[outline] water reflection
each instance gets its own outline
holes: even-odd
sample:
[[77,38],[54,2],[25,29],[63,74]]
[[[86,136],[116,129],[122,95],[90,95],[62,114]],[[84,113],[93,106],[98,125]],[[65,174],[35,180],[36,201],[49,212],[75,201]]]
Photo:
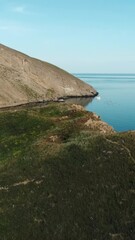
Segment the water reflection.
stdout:
[[97,97],[95,97],[93,102],[86,105],[85,104],[85,109],[88,111],[92,112],[96,112],[96,114],[100,116],[102,120],[106,122],[110,125],[113,126],[114,129],[118,131],[135,130],[135,113],[134,109],[135,97],[135,74],[78,74],[76,76],[83,80],[87,83],[91,85],[98,91],[100,95]]
[[67,104],[68,103],[82,105],[84,107],[85,107],[94,100],[93,99],[92,97],[79,97],[81,98],[78,97],[76,98],[70,98],[66,99]]

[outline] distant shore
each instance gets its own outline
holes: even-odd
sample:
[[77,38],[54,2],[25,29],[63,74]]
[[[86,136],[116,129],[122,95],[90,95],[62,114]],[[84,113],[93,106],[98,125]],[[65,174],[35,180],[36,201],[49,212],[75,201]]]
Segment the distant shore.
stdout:
[[[44,100],[29,102],[18,104],[17,103],[14,105],[2,106],[0,107],[0,111],[15,109],[21,108],[23,107],[27,107],[42,106],[46,105],[46,104],[55,102],[57,103],[66,102],[66,101],[70,103],[70,100],[73,101],[73,99],[77,99],[81,100],[82,98],[82,100],[86,99],[86,100],[90,99],[89,100],[88,102],[92,101],[94,98],[95,97],[98,95],[98,91],[93,97],[87,95],[85,96],[73,96],[61,97],[57,99],[48,100]],[[79,105],[83,105],[85,104],[81,104]]]

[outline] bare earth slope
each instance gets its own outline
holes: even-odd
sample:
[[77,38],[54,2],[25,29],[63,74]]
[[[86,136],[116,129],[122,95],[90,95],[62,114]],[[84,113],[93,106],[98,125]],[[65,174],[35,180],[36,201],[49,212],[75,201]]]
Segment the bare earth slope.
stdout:
[[15,105],[31,102],[46,100],[57,99],[61,97],[72,96],[95,96],[97,93],[95,89],[63,70],[51,64],[30,57],[26,55],[0,44],[0,107]]

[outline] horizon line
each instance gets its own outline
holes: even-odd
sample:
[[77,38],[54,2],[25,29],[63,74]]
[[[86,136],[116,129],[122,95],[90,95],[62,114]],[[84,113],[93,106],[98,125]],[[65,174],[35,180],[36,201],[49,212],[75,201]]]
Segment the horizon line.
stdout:
[[135,75],[135,73],[98,73],[94,72],[96,73],[88,72],[77,72],[75,73],[71,73],[74,74],[79,74],[77,75],[81,74],[79,75],[84,74],[90,74],[93,75],[91,74],[95,75],[93,74],[97,75],[95,74],[100,75],[106,75],[104,74],[109,75]]

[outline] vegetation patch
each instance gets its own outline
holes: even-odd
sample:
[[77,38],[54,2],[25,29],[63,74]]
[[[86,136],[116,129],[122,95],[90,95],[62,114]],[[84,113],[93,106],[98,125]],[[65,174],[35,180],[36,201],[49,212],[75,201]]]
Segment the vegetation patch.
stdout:
[[9,240],[38,240],[66,240],[70,239],[79,240],[97,239],[102,240],[112,240],[116,239],[133,240],[135,236],[134,223],[135,225],[135,210],[134,206],[135,192],[134,176],[135,166],[135,136],[134,132],[120,133],[111,133],[103,134],[97,129],[91,129],[84,124],[89,119],[95,119],[92,113],[85,112],[65,103],[57,104],[52,103],[40,108],[36,107],[18,110],[6,111],[0,113],[0,239]]

